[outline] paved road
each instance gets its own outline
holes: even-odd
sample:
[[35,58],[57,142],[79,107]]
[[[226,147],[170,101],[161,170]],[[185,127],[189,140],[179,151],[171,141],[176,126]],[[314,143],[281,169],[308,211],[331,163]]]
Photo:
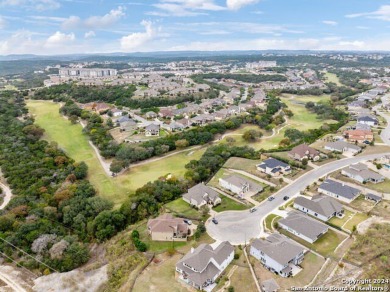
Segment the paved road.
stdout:
[[5,208],[11,199],[12,197],[12,192],[8,186],[0,182],[0,187],[2,188],[4,196],[4,198],[3,202],[0,206],[0,210]]
[[228,211],[220,213],[215,216],[219,223],[216,225],[209,220],[206,224],[208,234],[214,239],[222,241],[228,240],[235,245],[248,243],[250,239],[260,237],[264,235],[262,223],[267,215],[280,206],[286,203],[282,198],[287,195],[291,198],[296,196],[309,185],[316,181],[317,179],[346,166],[350,164],[373,159],[378,158],[385,154],[390,155],[390,151],[385,153],[381,153],[341,159],[321,166],[308,172],[295,181],[280,190],[274,195],[275,199],[272,201],[265,201],[258,206],[256,212],[250,213],[249,210],[241,211]]

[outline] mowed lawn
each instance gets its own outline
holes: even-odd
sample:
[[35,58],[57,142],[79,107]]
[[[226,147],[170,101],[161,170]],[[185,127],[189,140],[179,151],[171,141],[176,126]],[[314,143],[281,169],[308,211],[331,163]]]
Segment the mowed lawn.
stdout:
[[150,181],[154,181],[160,177],[170,173],[179,176],[183,175],[185,171],[185,166],[191,159],[199,159],[204,152],[205,148],[198,149],[194,151],[185,152],[146,164],[132,168],[125,173],[117,177],[113,178],[107,175],[101,165],[94,150],[89,144],[87,136],[82,133],[82,128],[80,124],[73,125],[59,114],[60,104],[48,101],[28,101],[27,105],[37,124],[45,129],[44,139],[57,142],[59,146],[72,158],[76,161],[85,161],[89,168],[89,174],[88,178],[96,189],[99,195],[112,201],[117,208],[131,194],[138,188]]

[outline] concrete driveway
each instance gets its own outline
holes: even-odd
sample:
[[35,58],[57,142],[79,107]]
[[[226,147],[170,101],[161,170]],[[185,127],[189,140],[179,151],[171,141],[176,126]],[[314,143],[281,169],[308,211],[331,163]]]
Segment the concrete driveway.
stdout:
[[258,238],[265,235],[262,222],[269,213],[286,203],[282,198],[289,195],[290,199],[298,195],[300,191],[305,189],[309,185],[330,173],[354,163],[378,158],[385,154],[390,155],[390,152],[385,152],[381,153],[342,159],[328,163],[310,171],[303,175],[293,182],[277,192],[273,201],[264,201],[256,207],[257,211],[252,213],[248,210],[240,211],[228,211],[219,213],[215,216],[219,224],[214,224],[209,219],[206,223],[207,233],[216,240],[224,241],[228,241],[232,244],[236,245],[248,243],[253,238]]

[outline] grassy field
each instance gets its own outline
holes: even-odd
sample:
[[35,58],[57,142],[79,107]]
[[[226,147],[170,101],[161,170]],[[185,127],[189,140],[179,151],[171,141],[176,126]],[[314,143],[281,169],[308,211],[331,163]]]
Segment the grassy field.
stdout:
[[125,173],[117,177],[113,178],[107,175],[101,165],[93,149],[88,142],[88,137],[83,134],[81,125],[77,124],[73,125],[59,114],[60,105],[49,101],[28,101],[27,105],[30,111],[35,117],[36,123],[45,129],[44,139],[57,142],[60,147],[72,158],[76,161],[85,161],[89,168],[89,179],[96,189],[99,195],[108,199],[113,202],[117,207],[131,194],[138,188],[150,181],[156,180],[160,177],[170,173],[180,176],[186,171],[184,167],[191,159],[199,159],[204,152],[205,148],[197,149],[199,150],[185,152],[143,165],[132,168]]
[[217,212],[221,212],[231,210],[245,210],[251,207],[250,205],[246,205],[239,203],[232,199],[223,195],[221,195],[221,204],[218,205],[213,209]]
[[350,211],[345,209],[344,211],[344,215],[345,214],[343,218],[336,217],[336,216],[330,219],[329,222],[330,223],[335,225],[341,228],[345,223],[346,222],[354,216],[354,213]]
[[332,82],[336,84],[338,86],[343,86],[343,85],[340,81],[336,74],[328,72],[324,72],[325,74],[325,80],[326,78],[325,82]]
[[284,234],[303,245],[313,250],[326,257],[333,255],[335,249],[347,236],[333,230],[329,229],[327,233],[323,235],[315,242],[311,244],[302,239],[283,229],[279,229],[280,233]]
[[191,219],[198,219],[198,221],[201,217],[201,214],[196,209],[192,207],[186,202],[181,198],[179,198],[165,205],[165,208],[171,212],[178,216],[185,217]]
[[351,220],[348,221],[344,226],[345,229],[347,229],[351,231],[353,231],[354,226],[356,226],[363,221],[369,218],[368,217],[366,214],[362,213],[356,213]]

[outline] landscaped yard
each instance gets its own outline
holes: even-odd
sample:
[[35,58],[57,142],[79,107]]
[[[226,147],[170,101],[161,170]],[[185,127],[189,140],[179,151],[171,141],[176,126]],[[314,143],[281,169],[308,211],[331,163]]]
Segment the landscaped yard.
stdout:
[[313,250],[326,257],[332,256],[337,246],[348,236],[335,231],[330,228],[327,233],[323,235],[313,244],[311,244],[287,231],[279,228],[279,232],[286,235],[294,240],[307,247]]
[[164,207],[171,212],[175,214],[173,215],[184,217],[190,219],[196,219],[200,220],[201,216],[200,212],[191,206],[181,198],[179,198],[165,205]]
[[257,160],[253,160],[244,158],[234,157],[230,157],[226,162],[223,167],[225,168],[229,168],[233,169],[242,170],[250,173],[255,172],[257,171],[255,166],[263,161],[259,159]]
[[264,268],[258,260],[251,258],[251,259],[255,264],[255,270],[256,274],[262,281],[267,280],[271,278],[275,279],[281,288],[280,291],[286,291],[290,290],[292,286],[299,287],[303,287],[311,282],[312,280],[321,268],[325,262],[323,258],[311,252],[310,252],[305,255],[304,260],[301,264],[303,270],[299,272],[295,277],[284,278],[273,273]]
[[355,216],[344,225],[344,228],[349,230],[353,232],[354,226],[356,226],[363,221],[369,218],[368,217],[366,214],[362,213],[356,213]]
[[281,218],[281,217],[275,214],[272,214],[268,215],[265,219],[265,225],[268,230],[272,231],[274,226],[275,225],[271,223],[273,223],[277,221],[277,220]]
[[348,210],[344,209],[344,217],[342,218],[340,218],[336,216],[330,219],[328,222],[341,228],[345,223],[345,222],[353,217],[354,213]]
[[47,101],[28,101],[27,105],[30,111],[34,116],[37,124],[45,129],[44,139],[57,142],[60,148],[64,149],[68,155],[76,161],[85,161],[89,168],[89,174],[88,178],[96,189],[99,195],[108,199],[114,203],[117,208],[122,202],[138,188],[150,181],[154,181],[160,177],[170,173],[180,176],[184,174],[185,170],[184,166],[191,160],[195,159],[199,159],[206,149],[202,148],[193,151],[191,150],[159,160],[132,168],[123,174],[113,178],[107,175],[101,165],[93,148],[89,145],[87,136],[82,133],[82,128],[80,124],[73,125],[59,114],[60,104]]
[[217,212],[219,212],[231,210],[244,210],[248,209],[254,205],[247,204],[249,205],[247,205],[240,203],[239,203],[232,199],[226,196],[222,195],[220,195],[222,203],[213,208]]

